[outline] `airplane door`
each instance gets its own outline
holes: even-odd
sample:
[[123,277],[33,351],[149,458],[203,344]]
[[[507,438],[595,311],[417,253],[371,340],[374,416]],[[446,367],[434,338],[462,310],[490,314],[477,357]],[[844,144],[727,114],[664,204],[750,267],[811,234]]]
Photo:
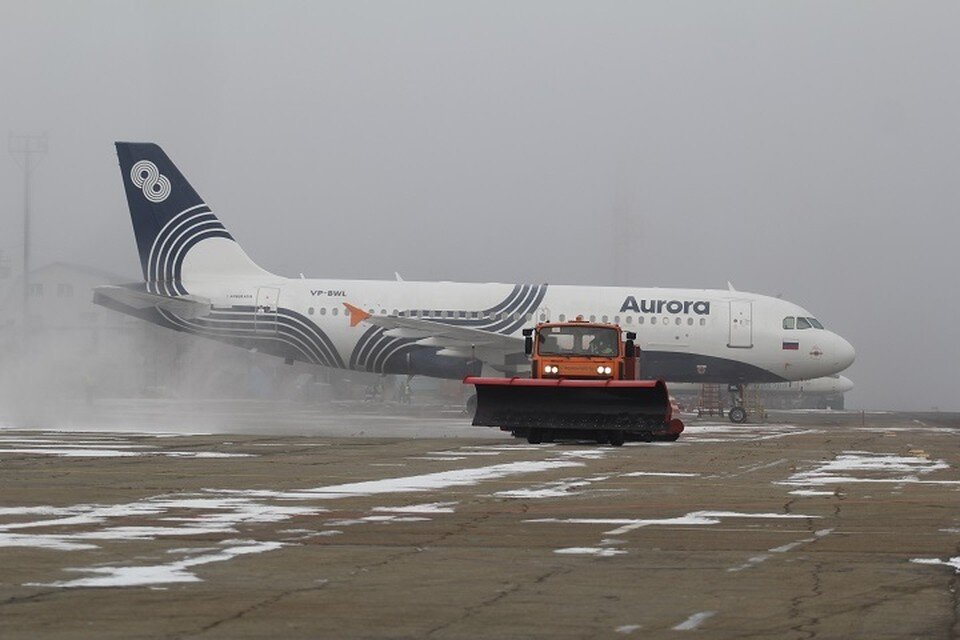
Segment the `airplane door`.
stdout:
[[275,334],[277,331],[277,319],[278,301],[280,288],[262,287],[258,289],[257,295],[255,315],[255,331],[258,333],[266,333]]
[[748,301],[731,301],[729,304],[729,313],[730,319],[728,347],[735,348],[752,348],[752,302]]

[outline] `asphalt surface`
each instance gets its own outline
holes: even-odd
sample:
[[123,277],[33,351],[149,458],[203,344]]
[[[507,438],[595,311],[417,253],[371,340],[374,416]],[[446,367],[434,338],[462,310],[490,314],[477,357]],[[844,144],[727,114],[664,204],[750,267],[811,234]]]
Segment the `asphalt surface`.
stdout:
[[[230,412],[223,410],[221,433],[121,432],[147,411],[128,407],[102,430],[43,431],[9,427],[0,430],[0,636],[6,638],[581,638],[596,637],[955,638],[960,634],[960,446],[960,419],[952,414],[776,413],[768,424],[736,426],[716,421],[693,421],[678,443],[629,444],[621,448],[572,443],[532,446],[454,417],[306,411],[293,419],[280,408],[248,407],[236,416],[237,433],[230,433]],[[166,410],[162,428],[189,414]]]

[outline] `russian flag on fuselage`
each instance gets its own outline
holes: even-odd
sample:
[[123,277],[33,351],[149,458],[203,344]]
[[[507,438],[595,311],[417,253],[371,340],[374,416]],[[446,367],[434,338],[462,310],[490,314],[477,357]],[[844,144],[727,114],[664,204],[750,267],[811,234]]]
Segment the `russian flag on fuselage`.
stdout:
[[799,350],[799,343],[795,341],[782,341],[782,350]]

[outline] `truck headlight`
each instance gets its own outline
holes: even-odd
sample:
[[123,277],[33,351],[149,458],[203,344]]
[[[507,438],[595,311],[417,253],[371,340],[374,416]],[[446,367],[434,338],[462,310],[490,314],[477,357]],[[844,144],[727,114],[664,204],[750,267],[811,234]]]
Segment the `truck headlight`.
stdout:
[[604,368],[604,373],[608,375],[609,375],[613,372],[612,371],[611,367],[607,366],[605,367]]
[[604,368],[602,365],[597,367],[597,373],[599,374],[603,374],[604,372]]

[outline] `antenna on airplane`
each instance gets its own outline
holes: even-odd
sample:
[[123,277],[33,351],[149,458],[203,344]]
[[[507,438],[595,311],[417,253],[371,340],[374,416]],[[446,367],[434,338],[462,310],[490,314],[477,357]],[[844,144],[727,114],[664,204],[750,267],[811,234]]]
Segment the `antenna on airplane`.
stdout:
[[730,281],[727,281],[727,285],[728,291],[735,292],[737,291],[734,287]]
[[300,279],[305,279],[305,277],[303,273],[301,271],[299,274]]
[[404,281],[403,277],[397,272],[395,270],[395,274],[396,281],[400,281],[400,282]]

